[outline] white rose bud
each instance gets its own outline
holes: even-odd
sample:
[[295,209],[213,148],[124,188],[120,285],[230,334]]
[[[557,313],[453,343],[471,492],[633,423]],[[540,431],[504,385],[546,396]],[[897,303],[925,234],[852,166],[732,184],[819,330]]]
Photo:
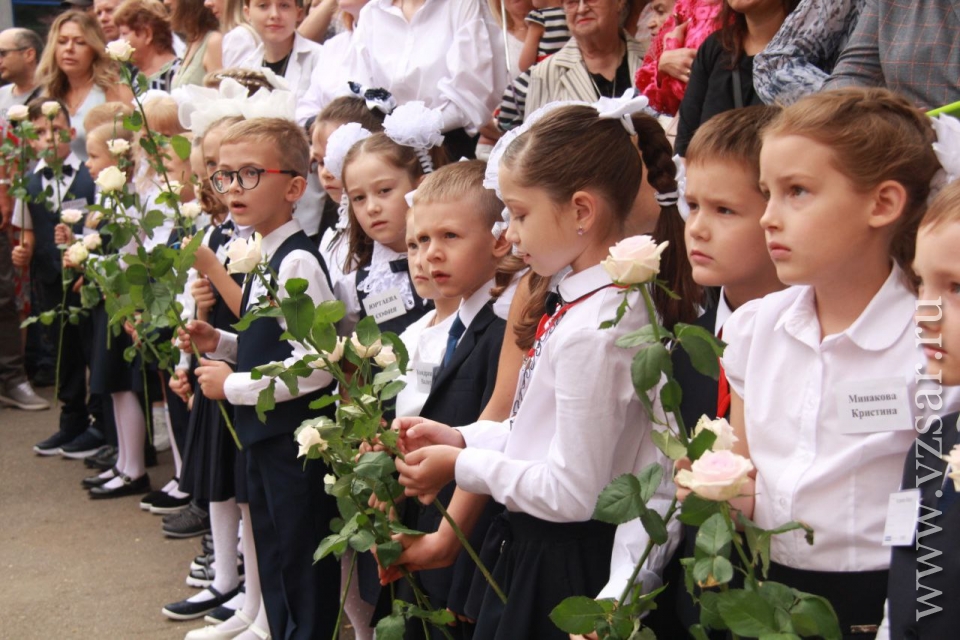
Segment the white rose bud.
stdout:
[[326,474],[324,477],[324,484],[327,486],[333,486],[336,482],[336,478],[337,477],[332,474]]
[[106,49],[107,55],[113,60],[120,62],[126,62],[130,60],[135,48],[131,46],[127,40],[121,39],[117,39],[107,44]]
[[171,180],[166,190],[170,192],[179,197],[183,188],[180,182],[175,180]]
[[70,208],[72,209],[64,209],[61,213],[61,221],[66,224],[72,225],[82,221],[84,214],[82,210]]
[[354,351],[360,358],[370,358],[375,356],[382,350],[382,341],[378,338],[371,346],[364,346],[360,341],[355,331],[350,340]]
[[646,235],[641,235],[624,239],[609,249],[609,256],[601,264],[614,282],[621,285],[630,285],[648,282],[654,278],[659,272],[661,254],[668,245],[668,241],[657,245],[651,237]]
[[951,466],[947,476],[954,482],[954,487],[956,491],[960,492],[960,445],[955,445],[949,453],[949,454],[941,457]]
[[322,438],[318,430],[312,427],[306,427],[299,432],[297,436],[297,440],[299,447],[298,457],[302,457],[308,454],[313,446],[319,446],[321,451],[325,451],[328,447],[328,443]]
[[326,357],[326,362],[322,357],[310,363],[312,367],[318,369],[327,369],[327,361],[332,364],[340,361],[344,353],[346,341],[346,337],[338,337],[334,349],[330,352],[319,354]]
[[82,240],[84,247],[90,251],[93,251],[99,248],[102,244],[102,239],[99,233],[93,233],[83,237]]
[[730,451],[707,451],[692,464],[690,470],[683,469],[677,472],[675,479],[676,484],[688,488],[702,498],[714,501],[726,501],[739,496],[742,488],[749,480],[748,475],[754,468],[751,462],[745,458]]
[[180,211],[182,216],[190,220],[194,220],[202,213],[202,209],[199,203],[195,202],[181,204]]
[[398,360],[394,351],[392,345],[385,345],[374,358],[375,363],[380,367],[385,368],[391,364],[396,363]]
[[105,193],[121,191],[126,183],[127,179],[126,175],[117,166],[110,166],[101,171],[95,182],[100,189]]
[[73,265],[78,266],[84,263],[89,256],[88,250],[82,241],[77,241],[66,250],[66,256]]
[[700,418],[694,430],[694,437],[698,436],[704,429],[711,431],[717,436],[711,449],[714,451],[731,450],[735,444],[739,439],[735,434],[733,429],[726,419],[720,418],[712,420],[705,415]]
[[241,238],[235,239],[229,246],[227,250],[228,266],[228,272],[232,274],[237,273],[251,273],[261,261],[261,245],[262,237],[259,233],[255,233],[253,237],[248,241]]
[[127,153],[131,147],[130,143],[127,140],[120,138],[108,140],[107,145],[108,151],[114,156],[120,156]]
[[9,108],[6,115],[8,121],[13,122],[19,122],[25,120],[29,117],[29,108],[25,105],[14,105]]
[[61,107],[59,102],[55,101],[47,101],[41,104],[41,111],[43,115],[50,119],[55,118],[60,112]]

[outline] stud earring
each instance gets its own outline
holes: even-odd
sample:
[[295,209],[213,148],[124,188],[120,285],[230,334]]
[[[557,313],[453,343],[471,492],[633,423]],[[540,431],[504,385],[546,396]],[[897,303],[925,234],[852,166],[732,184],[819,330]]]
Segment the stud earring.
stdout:
[[582,226],[579,226],[577,232],[578,236],[583,236],[584,234],[584,230]]

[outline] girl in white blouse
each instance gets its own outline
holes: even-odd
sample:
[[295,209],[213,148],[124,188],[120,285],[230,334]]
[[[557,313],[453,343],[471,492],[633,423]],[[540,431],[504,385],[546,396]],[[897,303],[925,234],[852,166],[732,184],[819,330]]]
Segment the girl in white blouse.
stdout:
[[[408,494],[424,498],[453,478],[462,490],[491,496],[506,506],[505,535],[492,573],[508,596],[504,606],[488,588],[479,611],[474,638],[567,638],[548,618],[549,612],[566,596],[619,597],[647,538],[640,526],[619,528],[591,519],[600,490],[614,478],[665,460],[650,440],[652,424],[630,382],[631,351],[616,347],[616,338],[649,323],[642,305],[631,299],[633,310],[613,329],[600,329],[600,323],[613,317],[622,295],[599,263],[620,238],[642,178],[640,154],[620,121],[600,118],[592,106],[562,106],[548,113],[506,148],[500,165],[499,186],[511,216],[507,237],[534,272],[546,277],[569,271],[558,280],[559,307],[543,320],[523,368],[511,417],[504,422],[482,421],[457,429],[415,417],[397,420],[407,461],[396,461]],[[642,573],[645,588],[655,588],[661,582],[657,573],[665,558],[657,556]],[[667,481],[650,504],[664,512],[671,488]]]
[[770,579],[826,597],[836,609],[845,638],[872,636],[881,620],[891,550],[882,544],[888,495],[898,489],[904,454],[915,436],[917,375],[921,358],[912,328],[915,299],[909,275],[917,226],[925,210],[930,181],[940,167],[931,146],[934,136],[928,119],[904,99],[882,89],[852,89],[813,95],[786,109],[764,133],[760,186],[769,202],[761,221],[779,279],[791,288],[745,304],[724,325],[724,338],[729,344],[722,359],[732,392],[731,421],[740,436],[739,453],[750,456],[757,471],[752,519],[767,530],[791,520],[806,522],[815,530],[815,544],[807,544],[801,531],[772,538]]

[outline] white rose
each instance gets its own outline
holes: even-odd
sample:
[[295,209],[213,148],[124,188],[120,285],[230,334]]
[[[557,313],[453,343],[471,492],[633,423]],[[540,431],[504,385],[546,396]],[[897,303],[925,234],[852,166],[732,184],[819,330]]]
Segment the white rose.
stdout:
[[707,451],[692,464],[690,470],[685,469],[678,471],[675,477],[676,484],[689,489],[704,499],[716,501],[725,501],[739,496],[743,485],[749,480],[748,475],[754,468],[751,462],[745,458],[730,451]]
[[354,351],[360,358],[370,358],[375,356],[382,350],[382,341],[378,338],[371,346],[364,346],[359,340],[355,331],[350,340]]
[[394,351],[392,345],[385,345],[374,358],[375,363],[380,367],[385,368],[391,364],[396,363],[398,360]]
[[66,250],[66,256],[73,265],[78,266],[84,263],[89,256],[89,252],[82,241],[77,241]]
[[102,240],[101,236],[97,233],[93,233],[83,237],[82,240],[83,246],[90,251],[93,251],[99,248],[102,244]]
[[69,209],[64,209],[61,213],[61,221],[66,224],[71,225],[78,223],[83,219],[84,213],[78,209],[71,208]]
[[107,145],[108,151],[115,156],[120,156],[127,153],[131,147],[130,143],[127,140],[120,138],[108,140]]
[[100,189],[104,192],[114,192],[122,190],[127,180],[126,175],[117,166],[110,166],[101,171],[95,182]]
[[120,62],[125,62],[129,61],[135,49],[127,40],[121,39],[117,39],[107,44],[106,49],[107,55],[113,60]]
[[328,447],[327,443],[321,436],[318,430],[312,427],[306,427],[299,432],[297,436],[297,440],[299,447],[298,457],[302,457],[308,454],[313,446],[319,446],[321,451],[325,451]]
[[337,479],[333,474],[326,474],[324,477],[324,484],[328,486],[332,486],[336,483]]
[[327,369],[327,360],[332,364],[340,361],[344,353],[346,341],[346,337],[338,337],[333,350],[330,352],[319,354],[326,357],[326,362],[322,357],[310,363],[312,367],[318,369]]
[[29,117],[29,108],[25,105],[14,105],[9,108],[6,115],[7,120],[11,122],[17,122],[25,120]]
[[195,202],[181,204],[180,211],[181,215],[188,219],[193,220],[197,218],[202,213],[202,209],[199,203]]
[[228,272],[232,274],[237,273],[251,273],[261,261],[261,246],[262,236],[258,233],[254,233],[254,236],[248,241],[241,238],[237,238],[232,242],[227,250],[227,256],[229,260],[228,267]]
[[610,248],[608,257],[601,264],[616,284],[627,285],[644,283],[653,279],[659,272],[661,254],[668,245],[668,241],[657,245],[651,237],[646,235],[628,237]]
[[168,191],[179,197],[183,188],[180,182],[175,180],[170,180],[168,186],[167,191]]
[[951,451],[946,455],[941,457],[951,466],[947,476],[954,482],[954,487],[956,491],[960,492],[960,445],[955,445]]
[[694,437],[698,436],[704,429],[711,431],[717,436],[711,449],[714,451],[727,450],[731,450],[735,443],[739,441],[732,427],[725,418],[720,418],[712,420],[705,415],[700,418],[694,430]]
[[59,102],[55,101],[47,101],[42,103],[41,107],[41,111],[43,115],[50,119],[55,118],[60,112],[61,107]]

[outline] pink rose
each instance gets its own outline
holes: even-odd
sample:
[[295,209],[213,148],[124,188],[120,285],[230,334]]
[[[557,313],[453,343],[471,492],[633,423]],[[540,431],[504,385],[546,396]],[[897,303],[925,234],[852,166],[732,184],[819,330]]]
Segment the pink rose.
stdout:
[[749,480],[748,475],[754,468],[751,462],[745,458],[728,450],[705,452],[699,459],[692,463],[690,470],[681,470],[676,474],[675,481],[679,485],[687,488],[703,498],[715,501],[726,501],[739,496],[743,485]]
[[601,264],[615,283],[622,285],[642,284],[651,280],[660,272],[660,256],[669,243],[665,241],[657,246],[652,237],[644,235],[626,238],[610,248],[608,257]]

